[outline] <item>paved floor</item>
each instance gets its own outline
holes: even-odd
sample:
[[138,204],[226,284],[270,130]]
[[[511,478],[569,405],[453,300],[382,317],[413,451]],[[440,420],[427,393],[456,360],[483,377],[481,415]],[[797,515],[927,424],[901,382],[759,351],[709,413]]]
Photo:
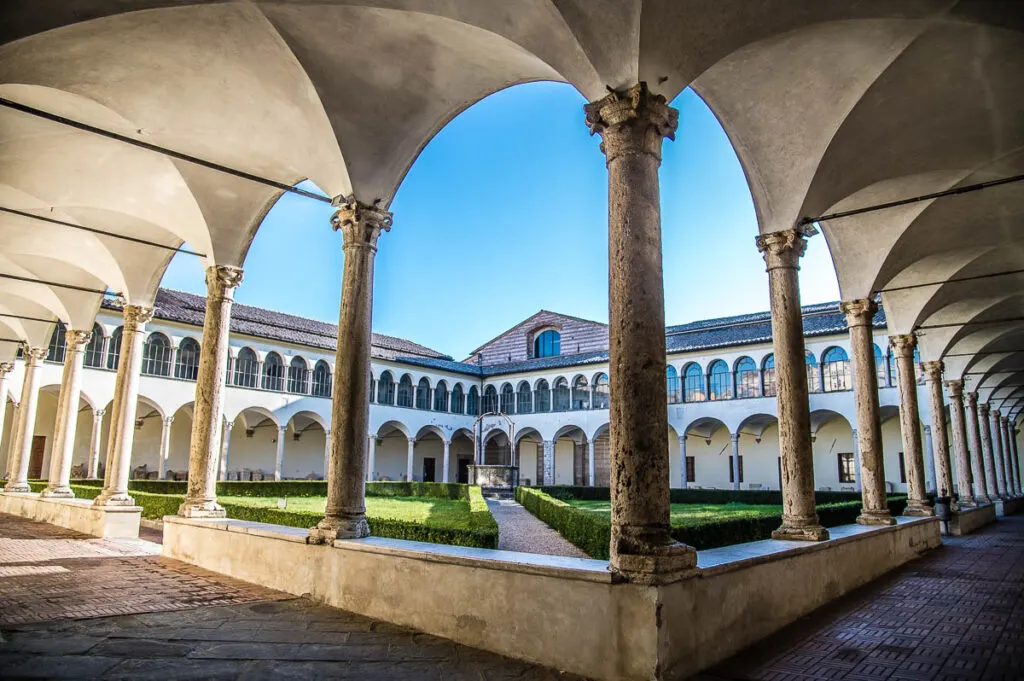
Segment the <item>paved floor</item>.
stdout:
[[960,538],[944,538],[945,546],[824,608],[697,678],[705,681],[732,679],[767,681],[807,681],[811,679],[915,681],[1019,681],[1024,679],[1024,516],[1005,518],[977,534]]
[[487,499],[488,506],[499,527],[499,549],[504,550],[550,555],[587,558],[586,554],[528,511],[514,500],[497,500]]

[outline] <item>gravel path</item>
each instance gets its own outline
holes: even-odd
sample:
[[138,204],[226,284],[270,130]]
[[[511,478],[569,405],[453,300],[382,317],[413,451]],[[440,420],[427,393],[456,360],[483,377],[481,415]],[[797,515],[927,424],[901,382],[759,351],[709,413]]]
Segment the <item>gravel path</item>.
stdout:
[[589,558],[586,554],[555,531],[534,516],[514,500],[496,500],[488,499],[487,504],[499,527],[499,549],[529,553],[584,558]]

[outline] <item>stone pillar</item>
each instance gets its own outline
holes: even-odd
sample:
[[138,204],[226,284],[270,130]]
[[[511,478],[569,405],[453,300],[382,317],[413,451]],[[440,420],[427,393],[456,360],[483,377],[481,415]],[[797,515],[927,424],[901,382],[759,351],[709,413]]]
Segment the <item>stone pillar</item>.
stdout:
[[26,344],[23,350],[25,369],[17,425],[16,438],[12,438],[9,446],[10,472],[7,484],[4,489],[7,492],[31,492],[27,479],[38,399],[37,385],[39,364],[47,355],[47,348],[35,348]]
[[[0,362],[0,441],[2,441],[4,430],[4,423],[6,416],[6,411],[8,383],[9,374],[13,371],[15,366],[13,362]],[[12,458],[10,450],[4,468],[1,472],[4,474],[4,480],[8,479],[9,465]],[[11,436],[9,439],[9,446],[14,443],[15,429],[13,425],[16,419],[12,420]]]
[[942,375],[944,367],[942,361],[932,361],[922,363],[928,385],[930,397],[931,426],[936,473],[936,483],[938,497],[951,497],[954,491],[953,486],[946,423],[942,385]]
[[588,483],[591,487],[595,486],[596,467],[595,458],[595,444],[592,439],[588,441]]
[[856,522],[866,525],[894,525],[895,521],[888,509],[886,493],[877,375],[874,359],[874,350],[872,321],[877,309],[876,301],[869,299],[840,302],[840,309],[845,314],[850,336],[853,380],[857,427],[857,449],[861,461],[859,470],[862,496],[862,510]]
[[1006,416],[1000,416],[1000,432],[1002,436],[1002,456],[1005,486],[1008,494],[1011,498],[1017,496],[1017,492],[1015,483],[1013,479],[1012,458],[1012,453],[1010,447],[1010,440],[1008,424],[1008,420]]
[[73,460],[78,417],[85,346],[91,338],[91,331],[68,330],[66,334],[66,346],[61,389],[59,395],[47,487],[40,494],[44,497],[73,498],[74,494],[70,487],[70,476]]
[[782,526],[773,533],[773,538],[784,539],[820,541],[828,538],[829,534],[820,524],[815,508],[813,459],[806,361],[798,279],[799,260],[806,248],[806,237],[816,233],[811,227],[801,231],[796,229],[761,235],[756,241],[759,250],[763,252],[769,277],[776,384],[776,396],[779,420],[779,442],[782,472],[783,519]]
[[999,410],[990,409],[991,427],[991,436],[993,457],[994,459],[998,493],[1001,499],[1008,500],[1011,496],[1008,488],[1002,449],[1001,416]]
[[687,461],[686,448],[686,436],[684,435],[678,437],[680,453],[681,475],[681,489],[688,489]]
[[162,419],[161,437],[160,441],[159,456],[158,479],[162,480],[166,478],[167,462],[169,458],[171,426],[174,420],[173,415]]
[[12,417],[11,432],[9,442],[8,454],[4,470],[4,479],[5,483],[10,481],[14,476],[14,468],[17,464],[19,458],[15,455],[14,446],[19,440],[20,415],[21,411],[19,402],[12,403]]
[[593,134],[600,134],[608,171],[609,219],[609,326],[610,384],[615,387],[610,396],[611,464],[611,523],[610,568],[625,579],[644,584],[669,583],[689,574],[696,568],[696,550],[671,538],[670,523],[667,395],[665,377],[665,337],[659,175],[663,138],[674,138],[679,112],[668,106],[664,97],[650,92],[644,82],[622,92],[616,91],[585,106],[587,124]]
[[923,429],[925,441],[925,460],[926,474],[931,475],[928,479],[928,488],[929,492],[937,494],[935,465],[933,444],[930,425],[924,425]]
[[274,477],[275,481],[278,481],[282,480],[285,441],[287,433],[287,425],[279,427],[279,433],[276,444],[275,466]]
[[89,459],[86,477],[90,479],[94,479],[98,477],[98,468],[101,448],[102,436],[102,421],[106,411],[101,409],[93,412],[93,423],[89,447]]
[[409,482],[414,481],[414,463],[415,465],[414,453],[415,439],[409,437],[407,445],[407,470],[406,477]]
[[95,506],[134,506],[134,500],[128,493],[127,487],[130,474],[138,396],[138,386],[142,362],[145,326],[153,317],[154,309],[135,305],[125,305],[121,348],[110,429],[104,489],[94,501]]
[[921,430],[914,357],[917,340],[914,334],[891,336],[889,340],[892,355],[896,360],[897,386],[900,398],[899,405],[900,423],[905,465],[907,475],[908,501],[903,515],[925,517],[934,515],[934,510],[928,502],[925,478],[925,463],[922,449]]
[[545,440],[543,443],[543,476],[542,485],[553,485],[555,480],[555,465],[554,458],[555,442],[550,440]]
[[1015,483],[1018,495],[1024,494],[1024,489],[1022,489],[1022,484],[1020,468],[1020,461],[1018,449],[1017,434],[1015,424],[1011,422],[1009,425],[1010,429],[1010,443],[1014,467]]
[[224,424],[223,405],[229,350],[229,330],[234,291],[242,282],[243,270],[237,267],[221,265],[208,268],[205,274],[208,292],[197,376],[189,456],[187,493],[178,511],[179,516],[198,518],[225,517],[225,511],[216,501],[216,483],[218,471],[222,429]]
[[963,382],[959,380],[948,380],[946,384],[950,401],[951,428],[954,452],[957,469],[957,482],[956,487],[958,498],[958,503],[962,506],[972,507],[977,505],[973,495],[972,486],[973,482],[970,464],[970,457],[968,452],[966,422],[963,401]]
[[990,416],[990,403],[980,403],[978,407],[979,417],[979,426],[981,438],[982,457],[984,462],[986,485],[990,499],[994,501],[1002,496],[998,480],[991,429]]
[[389,231],[393,216],[382,209],[360,203],[353,198],[337,201],[338,210],[331,218],[333,229],[342,231],[344,256],[343,277],[332,397],[331,452],[328,470],[328,496],[324,519],[310,531],[310,541],[330,542],[338,538],[368,537],[369,529],[365,516],[365,462],[369,431],[369,398],[371,327],[374,260],[380,231]]
[[969,445],[971,454],[970,458],[975,500],[981,504],[991,503],[984,470],[983,457],[978,412],[978,396],[976,392],[969,392],[965,394],[966,400],[966,422]]
[[[442,482],[447,483],[449,482],[450,452],[450,446],[451,444],[449,440],[443,440],[443,461]],[[372,461],[372,454],[371,459]]]
[[234,422],[225,420],[222,426],[221,449],[219,459],[219,480],[228,480],[229,471],[230,443],[231,434]]
[[862,483],[861,464],[858,433],[857,428],[851,428],[851,434],[852,438],[855,468],[855,491],[862,492],[863,487]]
[[740,490],[739,435],[739,433],[732,433],[730,436],[732,444],[732,459],[731,464],[732,466],[733,490]]

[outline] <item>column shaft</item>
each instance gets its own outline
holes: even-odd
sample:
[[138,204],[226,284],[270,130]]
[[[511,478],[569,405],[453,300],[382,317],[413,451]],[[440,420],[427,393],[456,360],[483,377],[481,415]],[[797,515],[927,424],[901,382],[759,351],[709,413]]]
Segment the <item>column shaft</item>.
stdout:
[[[14,370],[14,362],[0,362],[0,441],[2,441],[3,437],[6,414],[8,383],[9,374]],[[3,469],[0,473],[4,474],[4,480],[8,479],[9,467],[11,457],[10,446],[14,441],[15,429],[14,424],[16,419],[12,418],[11,431],[12,435],[9,439],[9,449],[6,462]],[[12,411],[12,417],[16,413]]]
[[1019,497],[1023,493],[1020,466],[1020,459],[1019,455],[1016,429],[1014,424],[1010,422],[1010,441],[1015,478],[1015,488]]
[[855,491],[859,492],[863,492],[861,464],[859,441],[858,432],[857,428],[852,428],[851,432],[853,447],[855,470]]
[[688,489],[687,457],[686,450],[686,436],[684,435],[678,437],[680,452],[680,460],[681,476],[680,485],[682,489]]
[[592,487],[595,486],[596,465],[595,460],[595,444],[592,439],[588,441],[588,485]]
[[1000,419],[1000,431],[1002,438],[1002,456],[1005,486],[1008,494],[1011,498],[1016,496],[1017,492],[1015,484],[1013,480],[1012,457],[1010,447],[1010,441],[1008,424],[1008,420],[1004,415]]
[[449,483],[450,450],[450,441],[446,440],[443,440],[443,460],[442,481],[445,483]]
[[287,426],[279,427],[279,432],[276,443],[274,480],[278,481],[282,480],[284,457],[284,450],[287,433]]
[[925,463],[926,475],[928,475],[927,482],[929,492],[937,494],[937,487],[936,483],[937,479],[936,473],[933,442],[931,432],[931,425],[924,425],[923,429],[925,441]]
[[550,440],[545,440],[543,443],[543,476],[542,485],[553,485],[555,481],[555,465],[554,458],[555,442]]
[[1011,495],[1008,488],[1002,449],[1001,416],[999,410],[990,410],[991,424],[991,433],[992,449],[995,467],[998,495],[1003,499],[1009,499]]
[[979,427],[981,439],[982,456],[984,464],[986,484],[990,498],[994,501],[1001,496],[996,469],[993,441],[991,435],[990,404],[981,402],[978,406],[979,418]]
[[70,475],[73,462],[84,359],[84,351],[91,338],[91,332],[87,331],[69,330],[66,334],[66,346],[62,385],[55,428],[48,487],[43,491],[42,496],[72,498],[74,494],[70,487]]
[[977,505],[973,496],[972,487],[973,483],[967,441],[966,421],[963,402],[963,382],[959,380],[951,380],[946,383],[950,401],[951,428],[957,471],[957,482],[956,487],[959,505],[968,507]]
[[925,371],[930,396],[931,430],[936,476],[936,487],[939,498],[950,497],[953,493],[953,488],[942,385],[943,365],[941,361],[930,361],[922,364]]
[[914,356],[917,340],[913,334],[890,336],[890,349],[896,359],[897,373],[897,386],[900,398],[899,407],[901,434],[903,446],[905,467],[907,474],[908,499],[904,515],[923,517],[934,515],[934,511],[927,499],[924,453],[922,447],[920,420]]
[[966,396],[966,421],[971,457],[972,478],[974,485],[974,495],[977,502],[983,504],[991,503],[989,491],[984,468],[983,452],[978,411],[978,396],[976,392],[968,392]]
[[225,420],[222,427],[222,436],[221,451],[219,459],[219,479],[225,481],[229,479],[230,455],[230,445],[231,435],[233,428],[233,422]]
[[89,447],[89,459],[86,476],[89,480],[98,478],[98,470],[102,439],[102,421],[106,411],[101,409],[99,410],[94,410],[92,430]]
[[39,365],[47,353],[47,348],[35,348],[25,345],[23,352],[25,360],[25,369],[18,418],[16,439],[12,439],[9,446],[10,474],[5,488],[5,492],[31,492],[27,479],[33,439],[38,398],[37,382]]
[[733,489],[738,491],[741,487],[740,474],[739,433],[730,434],[732,445],[732,455],[731,460],[733,484]]
[[234,290],[242,282],[243,270],[237,267],[221,265],[209,267],[206,272],[208,293],[197,376],[189,455],[187,494],[178,511],[179,516],[198,518],[225,517],[225,510],[216,502],[216,487],[223,423],[223,406],[229,349],[229,332]]

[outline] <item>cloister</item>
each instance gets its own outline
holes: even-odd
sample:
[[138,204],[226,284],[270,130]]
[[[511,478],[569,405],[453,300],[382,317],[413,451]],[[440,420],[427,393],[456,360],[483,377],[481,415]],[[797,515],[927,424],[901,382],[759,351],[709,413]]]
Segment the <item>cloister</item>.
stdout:
[[[629,0],[599,2],[379,0],[324,2],[166,0],[57,2],[12,1],[3,8],[0,60],[0,366],[7,481],[1,502],[100,523],[132,513],[131,475],[187,471],[188,492],[177,514],[164,519],[164,556],[534,663],[596,678],[686,678],[941,543],[937,511],[965,529],[1015,512],[1022,496],[1016,430],[1024,401],[1020,183],[1024,161],[1024,6],[986,0],[841,1]],[[421,150],[450,119],[498,90],[539,79],[570,83],[585,99],[579,122],[598,138],[608,177],[609,324],[543,312],[479,348],[466,361],[371,331],[375,255],[403,225],[390,204]],[[670,102],[687,87],[699,94],[729,136],[746,176],[759,224],[751,246],[763,254],[769,280],[770,314],[665,327],[659,172],[663,142],[689,133]],[[364,481],[378,477],[458,478],[469,460],[518,463],[521,479],[611,486],[610,561],[480,553],[368,537]],[[286,192],[330,203],[345,259],[337,327],[292,318],[287,338],[233,302],[249,247],[268,210]],[[757,556],[698,551],[671,538],[668,490],[692,484],[782,488],[783,522]],[[306,532],[227,520],[216,496],[216,479],[249,472],[274,477],[325,476],[329,496],[324,519]],[[798,267],[809,238],[827,239],[842,295],[837,311],[801,308]],[[190,249],[204,260],[208,296],[187,301],[158,287],[172,254]],[[863,505],[856,525],[824,529],[815,510],[815,489],[858,487]],[[104,474],[104,490],[93,504],[66,501],[74,462]],[[885,495],[896,488],[909,497],[904,516],[892,517]],[[43,496],[27,495],[30,467],[49,480]],[[479,597],[462,602],[437,585],[454,583]],[[712,472],[700,448],[729,463]],[[849,444],[839,448],[839,426],[850,427]],[[34,452],[43,413],[46,444]],[[327,197],[295,185],[313,181]]]

